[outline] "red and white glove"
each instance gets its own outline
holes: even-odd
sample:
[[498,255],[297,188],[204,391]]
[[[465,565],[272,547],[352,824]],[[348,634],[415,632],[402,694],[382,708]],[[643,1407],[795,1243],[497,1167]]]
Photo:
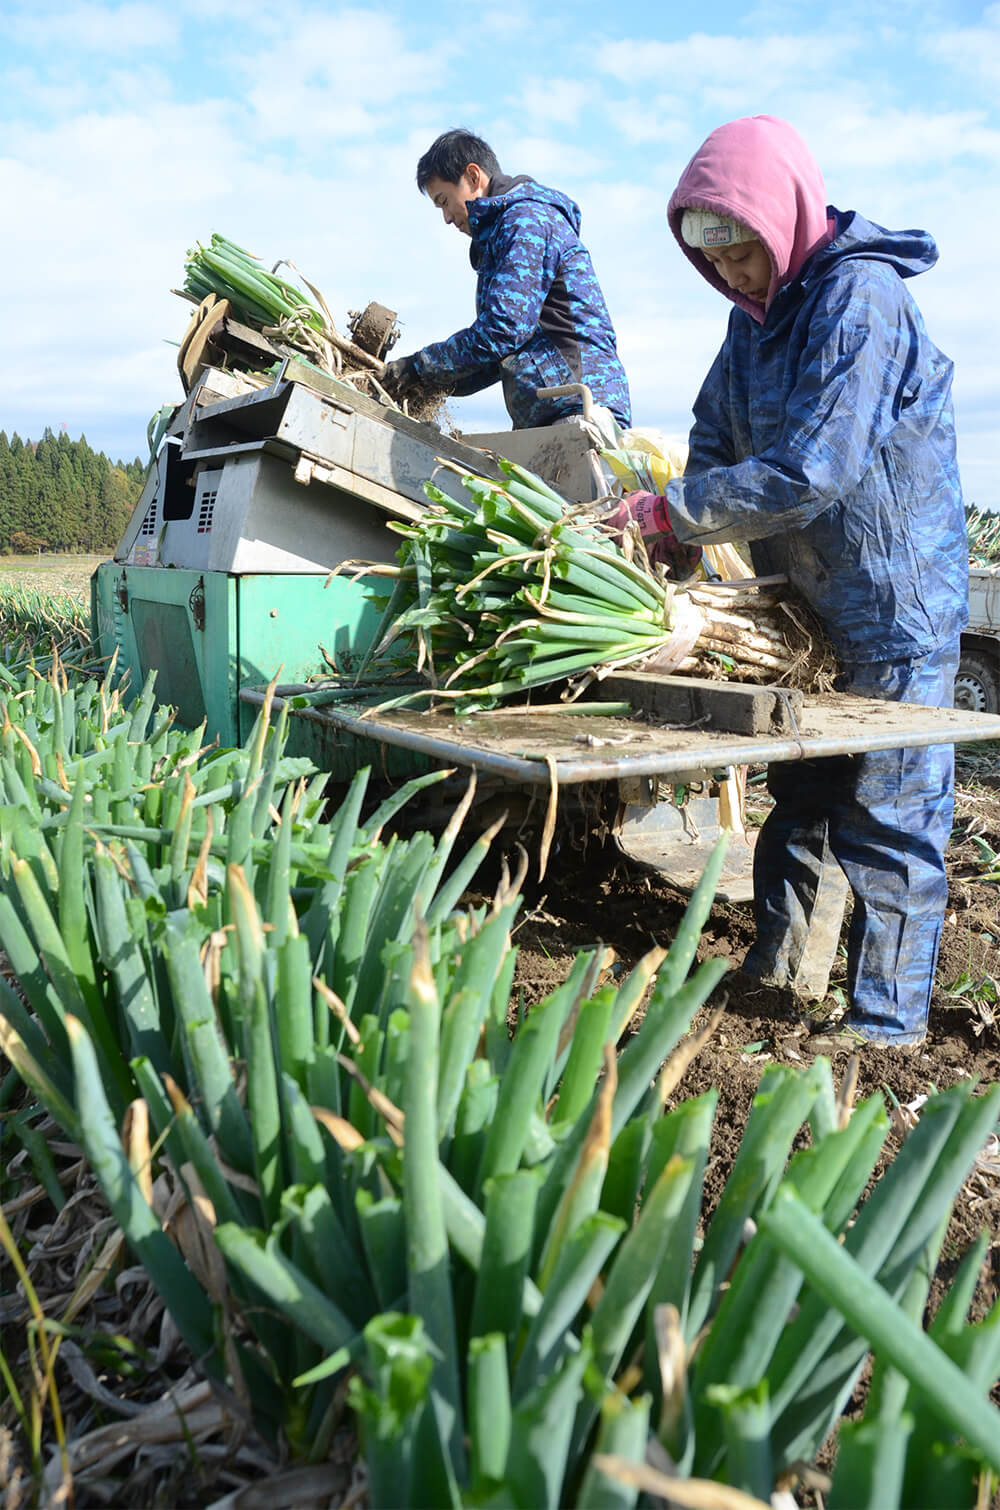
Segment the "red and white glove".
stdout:
[[620,532],[631,522],[635,522],[644,540],[650,542],[665,537],[672,541],[677,540],[669,516],[666,499],[660,495],[638,491],[625,496],[614,511],[602,521],[613,529]]
[[683,544],[676,536],[670,517],[666,497],[646,492],[635,492],[624,497],[618,507],[602,521],[620,534],[632,522],[637,524],[651,562],[664,565],[675,580],[684,580],[695,572],[702,559],[702,547]]

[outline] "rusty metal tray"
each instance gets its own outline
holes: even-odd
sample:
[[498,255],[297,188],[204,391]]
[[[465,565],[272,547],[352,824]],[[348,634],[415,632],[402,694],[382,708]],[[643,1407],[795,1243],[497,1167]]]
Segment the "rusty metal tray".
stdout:
[[[297,685],[278,687],[274,707],[289,701],[291,716],[308,722],[314,749],[335,748],[343,738],[364,739],[413,751],[440,763],[478,768],[514,782],[548,786],[655,776],[665,779],[743,765],[835,756],[876,750],[1000,739],[1000,717],[949,708],[931,708],[837,694],[804,697],[785,710],[784,727],[774,732],[744,734],[708,727],[704,716],[691,723],[654,721],[649,717],[594,716],[505,709],[460,718],[448,712],[377,711],[379,698],[340,701],[316,708],[293,706],[296,696],[317,689]],[[249,703],[263,704],[263,688],[245,688],[240,696]]]

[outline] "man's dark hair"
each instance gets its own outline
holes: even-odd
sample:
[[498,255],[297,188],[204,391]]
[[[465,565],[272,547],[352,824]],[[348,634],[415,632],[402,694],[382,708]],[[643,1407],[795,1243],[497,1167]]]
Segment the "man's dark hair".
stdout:
[[464,128],[456,128],[440,135],[418,161],[416,178],[419,191],[424,192],[429,181],[435,177],[452,184],[457,184],[471,163],[476,163],[491,178],[501,171],[494,152],[484,140]]

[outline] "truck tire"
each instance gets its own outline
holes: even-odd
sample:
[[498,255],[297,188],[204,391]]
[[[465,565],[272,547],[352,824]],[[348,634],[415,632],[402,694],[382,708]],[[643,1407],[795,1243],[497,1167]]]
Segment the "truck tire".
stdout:
[[1000,673],[997,661],[985,653],[971,650],[962,652],[955,682],[954,706],[959,709],[996,715],[1000,712]]

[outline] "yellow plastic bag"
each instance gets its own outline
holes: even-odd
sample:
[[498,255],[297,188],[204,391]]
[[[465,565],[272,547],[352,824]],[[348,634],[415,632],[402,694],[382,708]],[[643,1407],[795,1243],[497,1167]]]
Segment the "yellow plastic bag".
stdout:
[[[651,428],[634,428],[624,432],[622,449],[603,450],[600,454],[625,494],[636,491],[664,494],[668,481],[683,475],[688,455],[687,441],[670,439],[658,430]],[[698,576],[712,576],[725,580],[741,580],[754,576],[753,570],[732,544],[703,546],[703,564],[698,569]]]
[[625,432],[621,449],[601,451],[602,459],[606,460],[616,480],[622,484],[623,492],[644,491],[662,494],[668,481],[683,474],[689,450],[686,441],[669,439],[656,429],[633,428]]

